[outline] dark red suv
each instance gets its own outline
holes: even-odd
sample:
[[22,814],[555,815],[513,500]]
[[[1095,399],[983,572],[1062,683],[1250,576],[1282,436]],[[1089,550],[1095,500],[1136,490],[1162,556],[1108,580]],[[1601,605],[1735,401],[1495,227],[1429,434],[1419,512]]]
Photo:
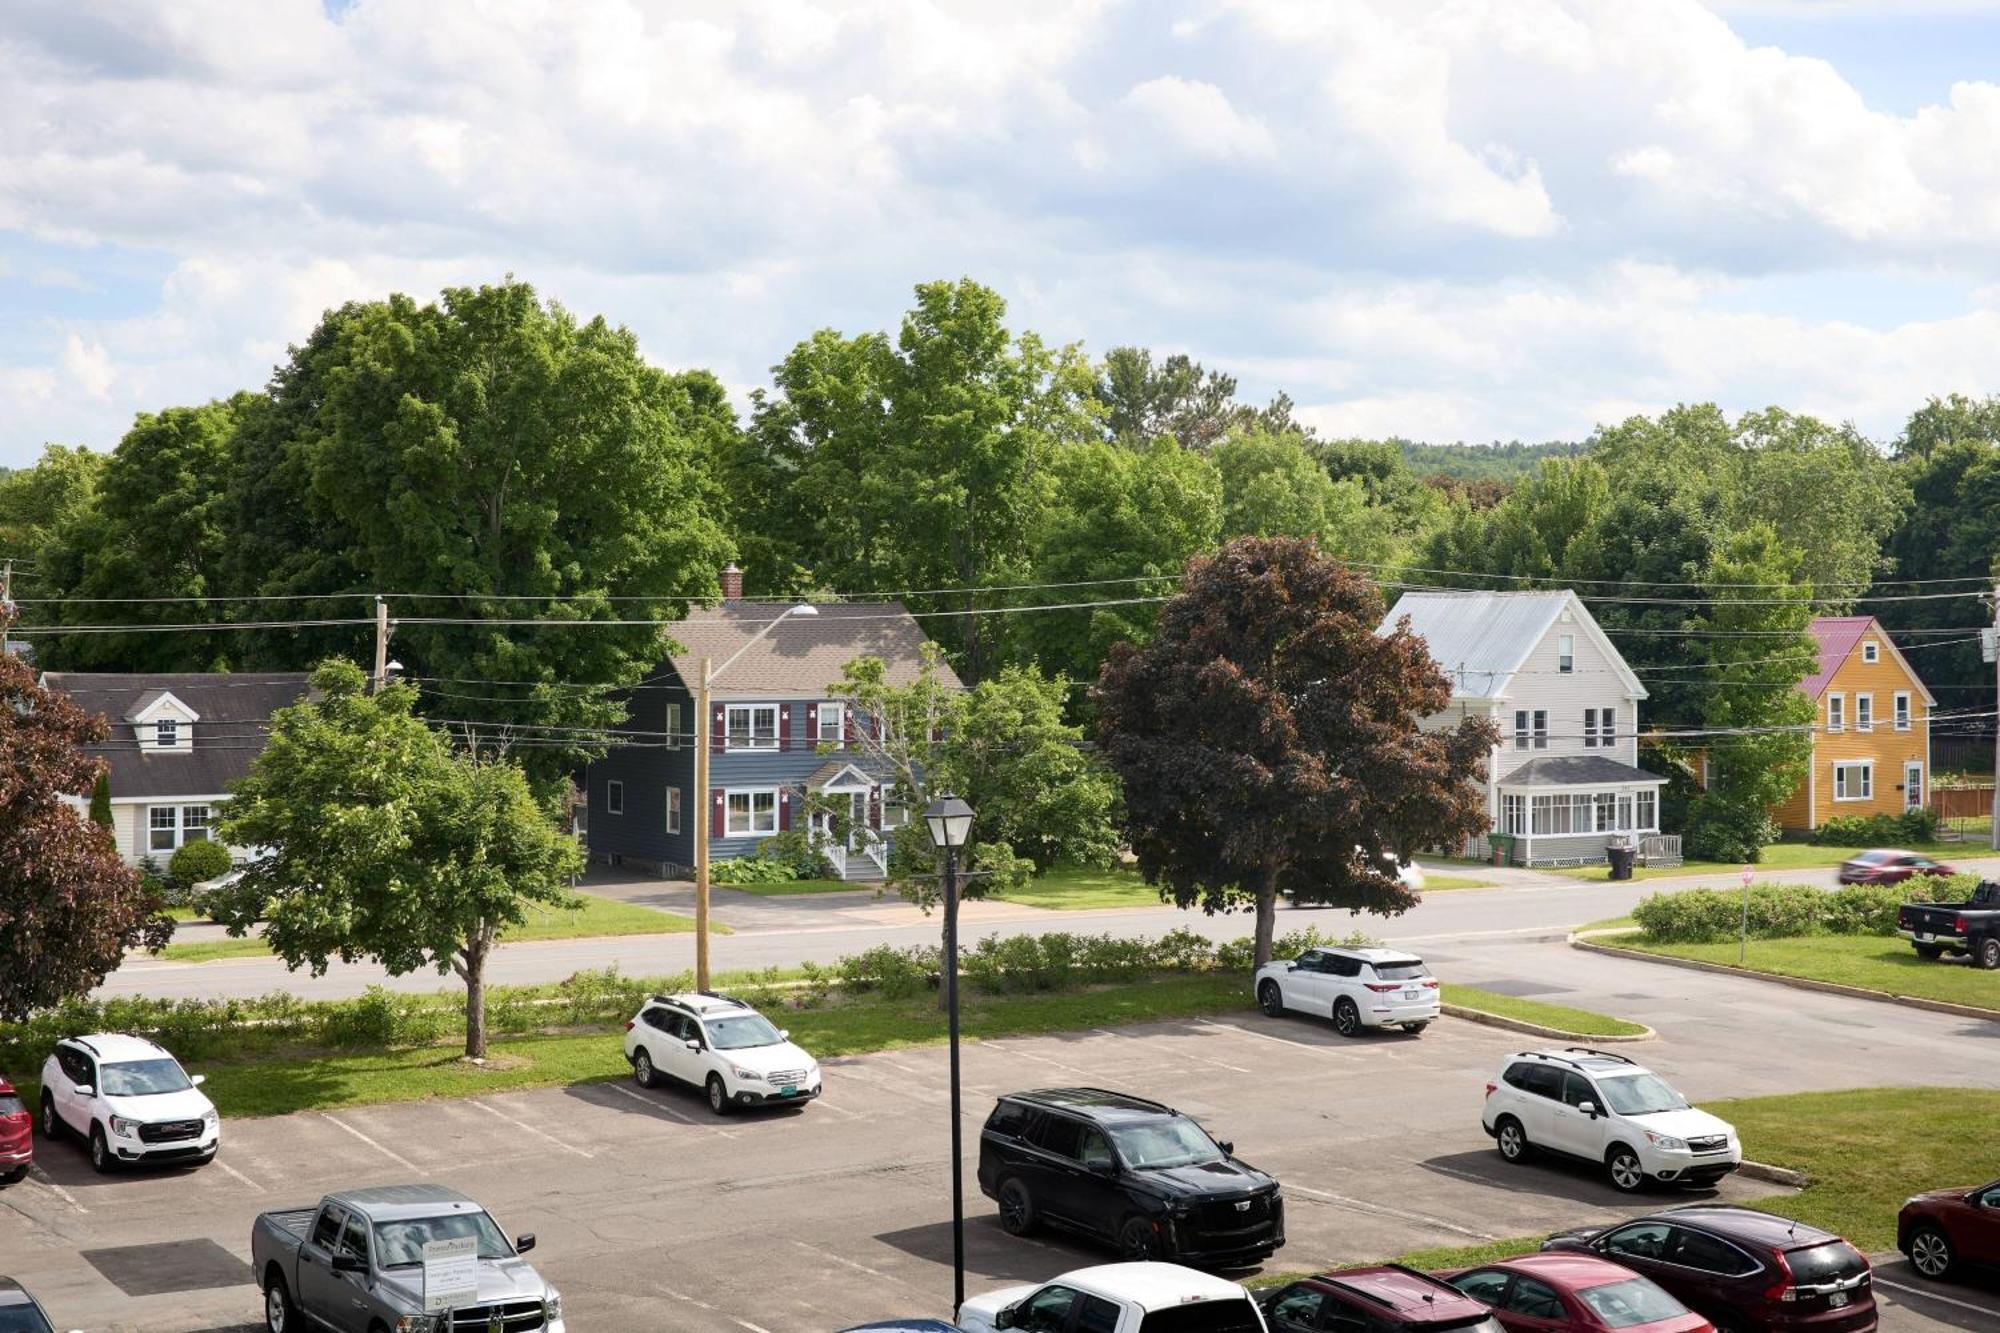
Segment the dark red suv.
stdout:
[[1271,1333],[1371,1333],[1389,1328],[1397,1333],[1506,1333],[1487,1307],[1431,1275],[1398,1264],[1333,1272],[1289,1284],[1259,1298]]
[[0,1184],[15,1184],[27,1174],[32,1161],[32,1134],[33,1118],[13,1086],[5,1078],[0,1078]]
[[1842,1238],[1807,1225],[1763,1212],[1721,1205],[1696,1205],[1663,1211],[1607,1227],[1557,1234],[1544,1242],[1543,1250],[1592,1252],[1644,1275],[1727,1333],[1872,1333],[1878,1326],[1869,1261]]
[[1967,1265],[2000,1266],[2000,1180],[1976,1189],[1951,1189],[1927,1192],[1908,1199],[1899,1213],[1897,1246],[1919,1272],[1932,1279],[1945,1279]]

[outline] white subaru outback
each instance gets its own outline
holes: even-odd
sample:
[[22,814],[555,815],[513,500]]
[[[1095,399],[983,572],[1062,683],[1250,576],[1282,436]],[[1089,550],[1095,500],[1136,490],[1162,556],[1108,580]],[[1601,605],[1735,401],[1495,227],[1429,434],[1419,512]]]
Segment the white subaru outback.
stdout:
[[1517,1053],[1504,1058],[1496,1081],[1487,1084],[1482,1123],[1504,1159],[1519,1164],[1538,1150],[1603,1165],[1612,1186],[1623,1192],[1636,1192],[1652,1181],[1708,1186],[1741,1166],[1741,1144],[1731,1124],[1694,1107],[1662,1078],[1622,1055],[1578,1047]]
[[714,1114],[725,1115],[738,1108],[809,1102],[822,1094],[821,1072],[815,1060],[746,1002],[714,993],[654,995],[626,1025],[623,1049],[639,1086],[649,1088],[668,1078],[703,1091]]

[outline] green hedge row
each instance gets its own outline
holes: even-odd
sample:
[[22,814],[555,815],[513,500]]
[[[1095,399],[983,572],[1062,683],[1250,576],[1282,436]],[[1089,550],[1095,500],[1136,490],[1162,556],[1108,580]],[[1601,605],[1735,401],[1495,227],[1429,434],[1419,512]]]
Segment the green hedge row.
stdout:
[[[1899,906],[1907,901],[1961,901],[1979,883],[1978,876],[1962,875],[1946,878],[1925,877],[1896,886],[1845,886],[1832,892],[1806,885],[1753,885],[1748,894],[1748,933],[1755,938],[1787,938],[1815,935],[1892,935]],[[1742,890],[1697,889],[1649,896],[1632,913],[1647,940],[1662,943],[1708,943],[1737,939],[1742,928],[1744,906]]]
[[1847,816],[1831,818],[1814,830],[1810,839],[1814,844],[1836,846],[1878,846],[1933,841],[1939,832],[1939,822],[1936,814],[1928,809],[1896,815]]

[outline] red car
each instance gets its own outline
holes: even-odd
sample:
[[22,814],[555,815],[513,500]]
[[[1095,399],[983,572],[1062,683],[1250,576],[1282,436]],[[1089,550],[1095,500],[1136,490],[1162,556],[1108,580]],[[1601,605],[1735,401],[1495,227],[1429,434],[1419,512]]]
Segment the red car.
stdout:
[[2000,1180],[1974,1190],[1952,1189],[1927,1192],[1908,1199],[1899,1213],[1897,1246],[1919,1272],[1931,1279],[1944,1279],[1968,1265],[2000,1266]]
[[1876,849],[1863,852],[1841,864],[1837,877],[1840,884],[1894,884],[1906,881],[1918,875],[1949,876],[1958,873],[1954,867],[1922,854],[1893,849]]
[[27,1174],[32,1161],[32,1134],[33,1118],[23,1103],[14,1087],[4,1077],[0,1077],[0,1184],[15,1184]]
[[1386,1265],[1332,1272],[1302,1279],[1265,1293],[1259,1299],[1270,1333],[1441,1333],[1504,1333],[1488,1308],[1434,1276],[1399,1265]]
[[1474,1269],[1442,1274],[1454,1287],[1491,1309],[1507,1333],[1600,1333],[1604,1330],[1624,1330],[1630,1333],[1712,1333],[1713,1325],[1652,1281],[1616,1263],[1579,1253],[1538,1253],[1497,1262]]

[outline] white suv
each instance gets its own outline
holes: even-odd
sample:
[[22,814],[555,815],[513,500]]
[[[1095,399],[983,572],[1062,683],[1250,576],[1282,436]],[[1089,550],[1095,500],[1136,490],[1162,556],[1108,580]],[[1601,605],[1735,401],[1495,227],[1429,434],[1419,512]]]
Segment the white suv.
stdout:
[[664,1077],[704,1090],[711,1110],[719,1116],[739,1107],[810,1102],[822,1093],[821,1073],[816,1061],[746,1002],[711,992],[654,996],[626,1026],[623,1049],[639,1086],[651,1088]]
[[43,1067],[40,1117],[43,1134],[53,1141],[66,1129],[87,1140],[93,1167],[107,1173],[120,1163],[207,1162],[213,1159],[220,1142],[219,1117],[212,1103],[199,1089],[204,1076],[189,1076],[171,1054],[150,1040],[123,1034],[94,1034],[60,1040]]
[[1292,961],[1274,960],[1255,972],[1255,997],[1265,1013],[1275,1017],[1291,1010],[1330,1016],[1338,1032],[1351,1037],[1365,1027],[1396,1025],[1413,1034],[1422,1032],[1440,1014],[1440,985],[1419,957],[1392,949],[1336,947],[1310,950]]
[[1731,1124],[1693,1107],[1664,1080],[1625,1056],[1578,1047],[1564,1049],[1515,1053],[1504,1059],[1495,1082],[1487,1083],[1482,1123],[1503,1157],[1518,1164],[1538,1149],[1603,1165],[1614,1188],[1635,1193],[1652,1180],[1708,1186],[1741,1166],[1741,1144]]
[[966,1299],[955,1318],[963,1333],[986,1333],[1015,1328],[1023,1333],[1056,1333],[1071,1329],[1121,1333],[1152,1333],[1166,1326],[1178,1333],[1263,1333],[1266,1327],[1255,1301],[1241,1285],[1189,1268],[1162,1262],[1129,1262],[1092,1267],[1069,1272],[1043,1284],[1013,1286]]

